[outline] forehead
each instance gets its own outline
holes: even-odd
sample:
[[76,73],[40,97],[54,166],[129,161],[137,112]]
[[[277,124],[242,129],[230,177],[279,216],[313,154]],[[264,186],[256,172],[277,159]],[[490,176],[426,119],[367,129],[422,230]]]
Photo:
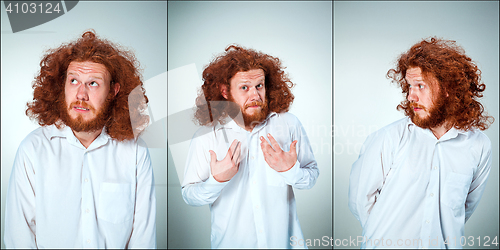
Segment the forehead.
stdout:
[[67,74],[78,74],[76,75],[85,74],[90,74],[98,76],[100,75],[103,77],[109,77],[109,73],[105,66],[103,64],[86,61],[84,62],[79,62],[73,61],[68,65]]
[[253,70],[246,71],[242,71],[238,72],[231,78],[231,82],[249,82],[257,80],[265,79],[265,74],[263,70],[261,69],[251,69]]
[[422,70],[418,67],[411,67],[413,68],[409,68],[406,72],[405,78],[408,79],[422,78]]

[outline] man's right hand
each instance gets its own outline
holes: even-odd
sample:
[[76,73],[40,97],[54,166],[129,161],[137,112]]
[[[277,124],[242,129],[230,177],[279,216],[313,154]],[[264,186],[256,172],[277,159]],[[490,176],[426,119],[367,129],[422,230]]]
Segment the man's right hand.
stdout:
[[211,160],[210,164],[212,175],[216,181],[221,182],[225,182],[230,180],[238,171],[240,159],[241,147],[241,143],[235,139],[231,145],[225,157],[222,161],[217,161],[217,157],[215,152],[211,150],[209,151],[211,156]]

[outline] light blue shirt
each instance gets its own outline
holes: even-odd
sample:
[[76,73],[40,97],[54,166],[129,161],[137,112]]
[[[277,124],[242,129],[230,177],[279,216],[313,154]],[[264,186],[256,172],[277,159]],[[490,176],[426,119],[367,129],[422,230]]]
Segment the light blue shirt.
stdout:
[[[187,204],[197,206],[209,204],[211,212],[211,244],[213,248],[292,248],[291,237],[304,240],[297,215],[293,188],[308,189],[315,185],[319,172],[308,138],[298,119],[290,113],[271,113],[264,121],[249,132],[239,126],[233,120],[226,124],[202,128],[196,133],[191,142],[182,187],[182,195]],[[260,135],[266,138],[269,133],[276,139],[283,151],[288,152],[293,141],[297,139],[297,162],[292,168],[285,172],[280,173],[271,168],[266,162],[260,144]],[[241,143],[241,160],[237,174],[228,182],[220,183],[213,178],[210,169],[210,149],[216,153],[218,160],[222,160],[226,155],[230,146],[234,139],[238,139]]]
[[7,248],[156,248],[156,231],[155,227],[156,205],[153,171],[147,148],[132,140],[121,142],[111,139],[104,130],[91,144],[87,149],[80,143],[68,126],[60,130],[52,125],[36,129],[24,139],[18,149],[9,183],[6,202],[5,223],[5,244]]
[[477,206],[485,188],[491,165],[491,143],[487,136],[478,130],[462,131],[452,128],[438,140],[429,129],[423,129],[413,124],[409,118],[404,118],[385,127],[369,136],[364,144],[357,161],[353,164],[350,177],[349,198],[349,207],[351,211],[360,222],[363,229],[363,248],[461,248],[460,238],[464,235],[464,224],[470,217]]

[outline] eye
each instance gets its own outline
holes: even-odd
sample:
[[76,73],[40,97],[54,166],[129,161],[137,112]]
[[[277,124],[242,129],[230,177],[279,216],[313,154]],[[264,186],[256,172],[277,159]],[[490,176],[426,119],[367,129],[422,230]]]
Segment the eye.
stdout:
[[419,85],[419,89],[423,89],[424,87],[424,85],[420,84]]
[[92,86],[95,87],[100,85],[96,82],[94,81],[90,83],[89,86]]
[[246,86],[242,86],[241,89],[246,90],[249,88]]
[[260,85],[259,83],[256,87],[259,89],[263,87],[263,86],[262,82]]
[[72,84],[76,84],[79,82],[75,79],[71,79],[70,82]]

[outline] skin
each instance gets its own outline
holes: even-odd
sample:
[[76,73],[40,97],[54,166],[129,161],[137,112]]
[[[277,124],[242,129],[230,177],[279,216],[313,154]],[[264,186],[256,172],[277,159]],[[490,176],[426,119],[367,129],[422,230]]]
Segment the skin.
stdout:
[[[68,113],[71,118],[75,119],[80,116],[86,121],[92,120],[103,106],[110,89],[111,76],[104,65],[97,63],[87,61],[85,62],[71,62],[68,67],[66,76],[65,87],[65,98],[66,104],[69,108]],[[86,149],[95,140],[102,130],[102,128],[95,131],[84,131],[80,132],[72,131]],[[119,83],[114,83],[114,96],[119,92],[120,87]],[[81,102],[81,104],[73,104],[76,102]]]
[[[254,69],[248,71],[242,72],[238,72],[231,78],[230,83],[230,92],[234,102],[239,105],[242,111],[243,112],[249,115],[252,115],[262,111],[261,107],[256,105],[250,106],[254,101],[266,102],[265,77],[265,72],[261,69]],[[224,98],[228,99],[228,91],[226,86],[222,84],[221,90]],[[241,127],[250,132],[252,131],[253,127],[247,126],[243,124],[237,124]]]
[[[407,70],[405,78],[408,84],[409,90],[407,100],[417,105],[413,108],[413,112],[421,118],[426,118],[430,115],[428,111],[434,106],[433,100],[435,99],[434,94],[438,92],[438,82],[435,77],[429,76],[427,82],[424,78],[422,74],[422,70],[418,67],[414,67]],[[447,124],[449,123],[445,121],[443,125],[436,127],[430,129],[438,140],[440,138],[452,127]],[[429,84],[429,80],[431,81],[435,84]]]
[[[229,99],[228,90],[230,92],[234,102],[239,105],[241,110],[250,116],[257,112],[261,112],[261,106],[251,104],[256,101],[265,102],[266,98],[265,81],[265,72],[261,69],[251,69],[253,70],[237,72],[230,80],[230,90],[223,84],[220,91],[224,98]],[[279,172],[283,172],[292,168],[297,161],[296,147],[297,141],[292,141],[289,152],[284,152],[271,134],[267,134],[271,144],[270,144],[261,136],[261,146],[266,161],[270,167]],[[240,159],[241,143],[235,139],[229,149],[224,159],[218,162],[215,151],[210,150],[211,160],[210,164],[212,175],[217,182],[224,182],[228,181],[238,172]],[[250,132],[254,129],[250,127],[238,123],[239,126]]]

